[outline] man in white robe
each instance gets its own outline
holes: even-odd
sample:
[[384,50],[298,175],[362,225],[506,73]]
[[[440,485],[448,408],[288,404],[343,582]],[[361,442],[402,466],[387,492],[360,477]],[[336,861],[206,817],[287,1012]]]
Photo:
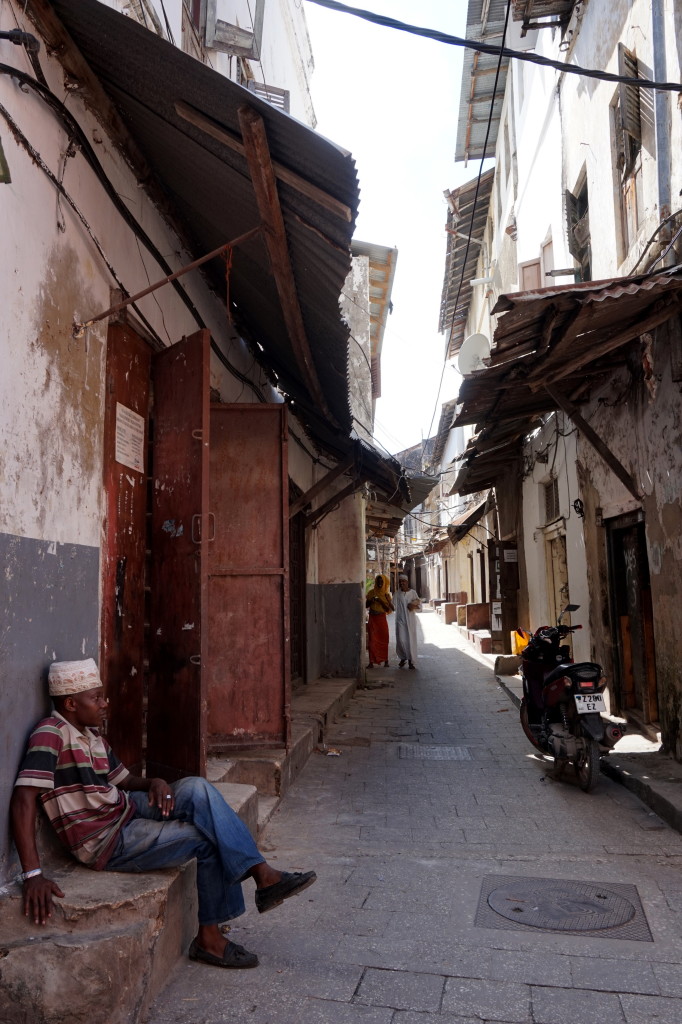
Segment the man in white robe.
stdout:
[[420,600],[415,590],[409,588],[409,581],[407,575],[399,575],[399,590],[394,594],[395,612],[396,651],[399,659],[399,667],[403,667],[407,661],[409,669],[416,669],[414,662],[417,656],[417,626],[415,612],[421,609]]

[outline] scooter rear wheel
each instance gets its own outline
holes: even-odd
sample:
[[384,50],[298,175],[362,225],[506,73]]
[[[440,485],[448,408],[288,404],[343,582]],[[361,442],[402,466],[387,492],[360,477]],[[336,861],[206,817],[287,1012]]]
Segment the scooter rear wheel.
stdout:
[[522,699],[519,711],[521,725],[526,736],[535,749],[541,749],[530,727],[528,711],[528,707],[525,698]]
[[596,740],[583,736],[579,741],[579,751],[574,764],[575,772],[579,786],[585,792],[590,792],[598,782],[600,771],[600,748]]

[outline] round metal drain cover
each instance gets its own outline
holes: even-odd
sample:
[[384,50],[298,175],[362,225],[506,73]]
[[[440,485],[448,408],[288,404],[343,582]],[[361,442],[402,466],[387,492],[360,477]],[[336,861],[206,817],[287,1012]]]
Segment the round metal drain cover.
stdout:
[[632,920],[636,913],[636,908],[629,900],[605,886],[575,881],[545,881],[540,883],[529,880],[526,884],[503,885],[490,893],[487,901],[492,910],[506,919],[524,925],[548,930],[577,932],[603,930],[618,927]]

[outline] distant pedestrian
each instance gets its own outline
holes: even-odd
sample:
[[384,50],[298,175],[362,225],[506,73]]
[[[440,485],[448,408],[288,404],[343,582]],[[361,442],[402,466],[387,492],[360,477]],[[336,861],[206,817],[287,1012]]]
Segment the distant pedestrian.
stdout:
[[368,641],[368,669],[383,662],[384,667],[389,667],[388,653],[389,633],[387,615],[394,611],[394,607],[389,589],[390,582],[387,576],[380,574],[375,578],[375,586],[369,590],[366,596],[366,606],[369,611],[369,615],[367,627]]
[[399,660],[399,667],[403,667],[407,661],[409,669],[416,669],[414,662],[417,656],[417,637],[415,612],[422,608],[417,592],[409,587],[409,581],[407,575],[401,574],[398,579],[399,589],[395,596],[396,622],[396,649]]

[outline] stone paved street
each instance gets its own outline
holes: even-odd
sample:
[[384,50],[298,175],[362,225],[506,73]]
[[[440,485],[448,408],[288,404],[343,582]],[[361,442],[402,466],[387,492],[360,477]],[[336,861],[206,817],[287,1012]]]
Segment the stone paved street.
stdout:
[[[234,923],[233,938],[260,954],[260,968],[231,973],[190,963],[180,969],[152,1010],[150,1024],[469,1024],[491,1021],[513,1024],[682,1024],[682,838],[621,786],[603,776],[596,791],[588,796],[571,782],[555,782],[522,735],[515,708],[497,684],[489,666],[473,656],[468,645],[432,612],[419,615],[423,637],[417,672],[376,669],[328,738],[341,756],[314,754],[265,832],[261,846],[275,867],[318,870],[317,885],[266,916],[255,913],[250,882],[247,915]],[[495,888],[491,876],[564,880],[636,887],[646,920],[639,938],[617,938],[617,927],[598,936],[523,928],[488,909],[483,923],[475,924],[482,885]]]

